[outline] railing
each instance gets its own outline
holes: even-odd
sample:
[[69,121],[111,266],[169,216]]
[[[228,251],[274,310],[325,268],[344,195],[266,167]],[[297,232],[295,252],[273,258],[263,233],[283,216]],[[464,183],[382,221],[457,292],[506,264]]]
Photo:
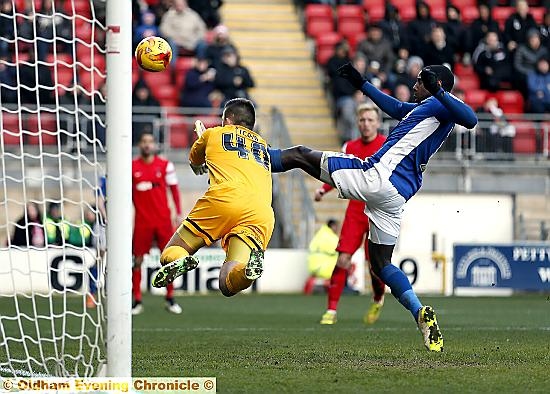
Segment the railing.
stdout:
[[[281,242],[283,247],[302,248],[307,248],[313,234],[316,220],[314,207],[305,184],[304,175],[298,171],[291,171],[286,173],[273,175],[273,204],[277,214],[278,225],[281,230]],[[271,123],[268,134],[268,140],[273,147],[284,148],[291,146],[292,144],[283,116],[277,108],[273,108],[271,112]]]
[[[526,159],[545,159],[549,158],[550,140],[550,114],[506,114],[503,118],[497,119],[489,114],[478,114],[479,124],[473,129],[469,130],[457,125],[443,144],[437,154],[437,158],[454,159],[461,161],[490,161],[499,160],[506,161]],[[386,134],[396,123],[394,119],[386,118],[383,123],[383,129]]]

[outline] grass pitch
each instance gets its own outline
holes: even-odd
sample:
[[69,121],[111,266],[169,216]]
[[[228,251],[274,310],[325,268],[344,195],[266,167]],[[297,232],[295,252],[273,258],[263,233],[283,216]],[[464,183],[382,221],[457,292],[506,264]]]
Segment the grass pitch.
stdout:
[[380,320],[372,326],[365,326],[361,319],[371,299],[365,296],[344,296],[340,303],[338,322],[335,326],[321,326],[318,322],[326,304],[326,296],[278,295],[242,295],[229,299],[214,295],[179,297],[185,313],[178,316],[165,312],[162,298],[149,296],[144,297],[145,312],[133,319],[133,376],[215,376],[219,393],[411,393],[424,392],[436,393],[495,392],[506,393],[547,392],[550,388],[550,297],[546,295],[520,296],[509,298],[471,298],[421,297],[422,303],[434,305],[445,340],[445,353],[439,354],[426,352],[412,316],[388,295]]

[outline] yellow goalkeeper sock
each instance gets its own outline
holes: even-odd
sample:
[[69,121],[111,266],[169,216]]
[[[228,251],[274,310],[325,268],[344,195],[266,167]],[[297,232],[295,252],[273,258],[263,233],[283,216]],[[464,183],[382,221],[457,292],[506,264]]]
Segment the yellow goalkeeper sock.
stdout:
[[[236,263],[226,277],[226,284],[227,288],[230,292],[235,294],[249,287],[255,281],[246,278],[245,273],[246,263]],[[228,262],[224,264],[228,264]]]
[[161,265],[166,265],[176,260],[190,255],[187,250],[180,246],[174,245],[168,247],[164,249],[161,255],[160,260]]

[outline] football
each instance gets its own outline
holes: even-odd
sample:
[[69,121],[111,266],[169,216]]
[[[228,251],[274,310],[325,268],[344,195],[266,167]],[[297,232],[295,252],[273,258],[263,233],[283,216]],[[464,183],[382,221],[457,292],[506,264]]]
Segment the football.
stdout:
[[140,41],[135,50],[135,57],[138,64],[144,70],[152,72],[157,72],[164,71],[169,65],[172,58],[172,50],[168,42],[164,38],[152,36],[151,37],[147,37]]

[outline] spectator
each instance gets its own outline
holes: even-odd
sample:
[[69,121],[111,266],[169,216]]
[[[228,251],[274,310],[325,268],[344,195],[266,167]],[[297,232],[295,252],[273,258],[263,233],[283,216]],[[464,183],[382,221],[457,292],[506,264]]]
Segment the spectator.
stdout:
[[515,126],[509,123],[504,114],[503,110],[498,107],[498,101],[493,97],[489,97],[481,108],[476,111],[482,114],[488,114],[490,118],[490,124],[489,128],[482,129],[480,134],[479,132],[476,139],[482,139],[476,146],[480,147],[482,151],[494,153],[512,153],[512,142],[516,132]]
[[0,7],[0,37],[3,37],[4,39],[0,41],[0,56],[2,56],[10,54],[8,40],[14,40],[14,25],[13,6],[13,2],[10,0],[2,0],[2,3]]
[[447,22],[444,25],[444,30],[447,41],[449,45],[452,49],[454,53],[461,54],[465,52],[467,48],[466,41],[466,30],[461,18],[459,9],[453,5],[448,5],[446,9]]
[[383,36],[383,32],[379,25],[373,24],[368,29],[368,33],[367,38],[358,44],[357,51],[366,57],[368,63],[369,71],[378,77],[384,83],[387,79],[388,73],[390,72],[395,60],[395,54],[394,54],[391,42]]
[[548,49],[541,46],[541,42],[538,30],[536,29],[531,29],[527,34],[527,42],[524,44],[520,44],[515,53],[513,62],[515,74],[514,82],[516,83],[516,87],[525,94],[527,90],[527,76],[530,71],[534,71],[536,68],[537,59],[550,55]]
[[223,3],[223,0],[189,0],[189,7],[198,13],[203,20],[210,29],[219,24],[221,19],[219,13],[219,9]]
[[434,19],[431,17],[429,5],[422,1],[416,2],[416,18],[408,23],[408,34],[410,45],[410,51],[411,55],[422,56],[425,45],[429,42],[432,29],[436,23]]
[[412,102],[411,99],[411,92],[408,86],[404,84],[397,84],[394,89],[393,94],[393,96],[397,99],[402,102]]
[[337,128],[341,134],[341,139],[344,141],[350,138],[343,131],[352,129],[355,122],[355,103],[353,97],[355,90],[348,82],[339,77],[337,72],[338,68],[350,61],[349,54],[349,46],[347,41],[341,41],[335,45],[334,55],[328,61],[326,67],[330,83],[332,97],[335,104],[337,124]]
[[336,249],[339,239],[339,222],[334,219],[329,219],[326,224],[321,227],[314,235],[309,245],[308,264],[308,270],[310,275],[306,282],[304,289],[304,294],[311,294],[314,289],[315,283],[317,279],[322,279],[325,283],[324,287],[328,287],[326,282],[330,279],[338,257],[338,253]]
[[163,16],[160,25],[160,30],[163,36],[170,41],[176,55],[190,55],[195,54],[203,56],[206,49],[205,34],[206,36],[206,25],[199,15],[188,6],[186,0],[174,0],[173,5]]
[[5,55],[0,55],[0,93],[2,104],[13,104],[17,103],[17,90],[16,75],[16,71],[15,67],[8,64],[9,60],[8,56],[4,54]]
[[26,205],[26,212],[17,220],[13,236],[11,240],[11,245],[16,246],[27,247],[31,246],[36,247],[43,247],[45,243],[44,227],[42,215],[38,204],[29,201]]
[[48,206],[46,216],[45,223],[46,237],[47,241],[47,245],[55,245],[60,246],[64,245],[64,241],[68,239],[70,230],[69,224],[65,222],[62,218],[61,211],[61,207],[59,203],[55,202],[50,202]]
[[393,50],[396,52],[401,48],[408,48],[409,45],[407,36],[406,27],[401,21],[399,14],[398,8],[389,3],[386,2],[384,19],[379,23],[385,37],[391,42]]
[[406,70],[406,74],[398,78],[396,84],[405,84],[412,91],[414,85],[417,81],[418,74],[424,66],[424,62],[420,57],[416,56],[411,56],[407,62]]
[[67,242],[68,244],[79,247],[91,247],[93,243],[93,230],[96,224],[96,211],[95,207],[85,207],[83,215],[84,215],[84,220],[79,222],[75,225],[70,225],[69,236]]
[[527,41],[527,32],[532,29],[536,29],[537,27],[536,23],[533,17],[529,12],[529,6],[526,0],[518,0],[516,4],[516,12],[510,15],[505,23],[504,34],[504,39],[507,44],[507,49],[511,52],[515,51],[517,47]]
[[37,105],[45,105],[54,103],[53,95],[54,85],[51,75],[51,69],[42,62],[37,62],[33,52],[31,49],[28,61],[19,63],[19,75],[20,81],[25,81],[20,87],[21,102],[26,104]]
[[213,29],[214,35],[212,43],[206,48],[206,57],[213,68],[218,69],[222,63],[221,58],[222,58],[221,53],[224,48],[229,47],[233,48],[237,52],[236,48],[231,42],[229,36],[229,31],[227,27],[223,25],[218,25]]
[[544,16],[543,22],[542,23],[539,27],[539,32],[541,39],[542,46],[548,48],[550,51],[550,11],[547,11]]
[[453,70],[455,61],[454,58],[454,51],[447,41],[443,27],[439,26],[433,26],[430,37],[430,41],[425,47],[423,59],[426,64],[435,65],[446,65]]
[[156,24],[156,18],[154,13],[148,10],[141,14],[141,24],[137,26],[134,32],[134,41],[133,46],[136,47],[139,42],[143,39],[147,37],[160,35],[159,29]]
[[480,3],[478,6],[479,17],[473,21],[469,29],[468,46],[468,51],[472,53],[486,36],[489,31],[496,32],[500,35],[500,32],[498,22],[492,18],[491,11],[488,5],[484,3]]
[[235,98],[248,98],[248,89],[254,87],[254,82],[247,68],[241,65],[236,51],[231,47],[227,47],[222,50],[222,63],[215,76],[215,86],[224,96],[224,100],[221,104],[222,107],[226,101]]
[[550,81],[549,62],[548,57],[540,57],[537,62],[535,70],[529,72],[527,76],[528,95],[529,111],[535,113],[550,113]]
[[[147,111],[146,113],[142,110],[137,109],[133,111],[134,113],[134,119],[132,122],[132,136],[133,144],[136,144],[143,132],[153,133],[153,123],[155,119],[159,118],[160,102],[153,97],[149,88],[144,80],[139,79],[134,87],[132,97],[132,107],[148,107],[155,111],[153,113]],[[146,117],[151,119],[149,120],[144,118]]]
[[499,90],[502,82],[510,81],[511,71],[511,62],[507,50],[499,40],[497,32],[488,32],[483,42],[480,43],[474,52],[472,58],[475,71],[479,77],[481,88],[493,91]]
[[59,10],[55,9],[53,0],[43,0],[40,12],[36,16],[36,22],[37,36],[49,41],[37,40],[38,60],[45,60],[47,55],[53,52],[53,46],[55,43],[57,51],[68,52],[72,51],[72,46],[65,43],[73,38],[72,29],[72,25],[69,19],[63,17],[59,14]]
[[184,87],[181,97],[181,105],[184,107],[207,108],[213,107],[209,97],[215,89],[214,82],[216,74],[216,70],[209,67],[209,61],[205,58],[198,57],[194,59],[194,67],[186,73]]

